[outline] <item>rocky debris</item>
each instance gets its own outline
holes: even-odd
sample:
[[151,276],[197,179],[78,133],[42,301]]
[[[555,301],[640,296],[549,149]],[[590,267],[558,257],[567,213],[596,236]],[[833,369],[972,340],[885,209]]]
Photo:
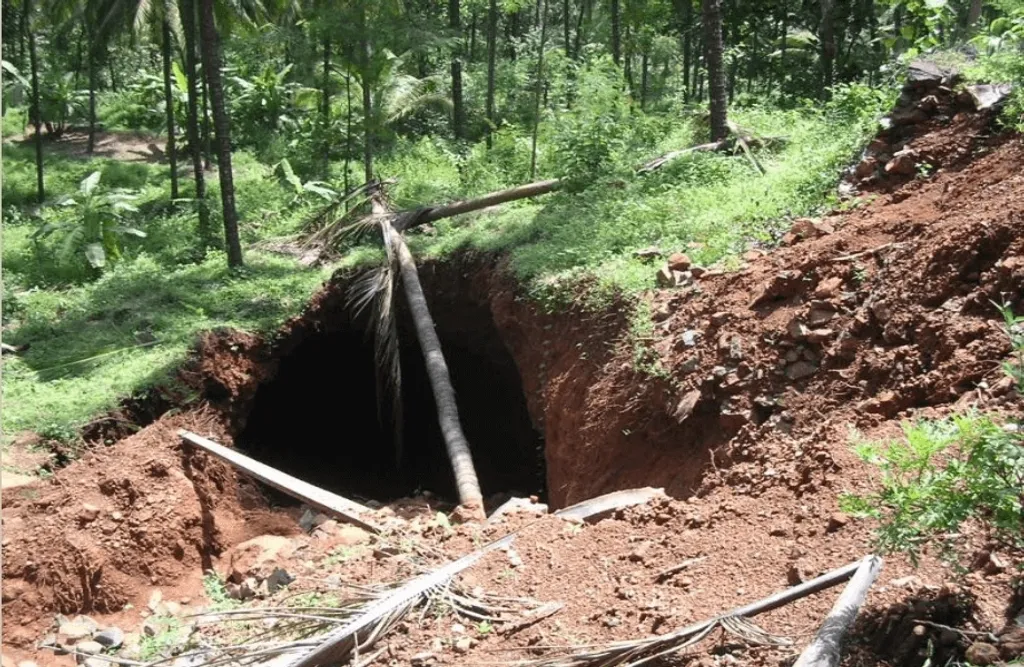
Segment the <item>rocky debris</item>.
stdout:
[[802,270],[796,269],[791,269],[778,272],[750,305],[751,309],[773,301],[790,297],[800,292],[804,287],[805,276]]
[[430,652],[422,652],[414,655],[410,658],[410,663],[411,667],[428,667],[429,665],[433,665],[437,663],[437,659],[436,655]]
[[676,252],[672,254],[668,259],[667,265],[670,270],[683,272],[689,270],[692,264],[691,259],[685,254]]
[[275,535],[263,535],[237,545],[231,552],[226,580],[240,585],[248,577],[266,578],[271,573],[278,563],[289,557],[294,550],[291,540],[286,537]]
[[695,388],[683,396],[676,406],[673,415],[677,422],[681,424],[687,420],[693,413],[701,397],[701,391]]
[[808,377],[816,373],[818,369],[817,365],[807,361],[799,360],[787,366],[785,372],[787,378],[794,381]]
[[322,513],[313,512],[312,510],[306,509],[299,521],[299,526],[307,533],[311,532],[322,524],[330,520],[330,517]]
[[466,654],[475,645],[475,641],[470,637],[464,636],[459,638],[454,642],[453,647],[457,653]]
[[93,640],[107,648],[118,648],[124,643],[125,635],[121,629],[115,626],[110,626],[94,634]]
[[906,175],[914,175],[917,171],[917,161],[918,157],[917,152],[911,149],[903,149],[893,155],[892,159],[887,162],[885,166],[885,174]]
[[650,246],[636,251],[632,254],[635,257],[642,260],[651,260],[662,257],[662,253],[661,249],[656,246]]
[[980,667],[983,667],[1000,662],[1000,652],[995,646],[989,643],[977,641],[971,644],[966,651],[965,656],[970,664]]
[[84,656],[96,655],[102,653],[104,649],[104,646],[98,642],[91,640],[79,642],[74,646],[79,661],[84,661]]
[[814,297],[818,299],[829,299],[835,297],[842,288],[843,282],[842,278],[834,276],[825,279],[820,282],[815,289],[814,293]]
[[797,218],[794,222],[789,231],[782,237],[781,242],[785,245],[793,245],[799,241],[818,237],[834,233],[835,230],[831,223],[815,218]]
[[367,531],[357,526],[345,524],[339,526],[335,535],[335,541],[339,544],[345,546],[354,546],[367,544],[372,540],[372,535]]
[[826,533],[833,533],[839,530],[848,524],[850,519],[847,515],[838,512],[833,514],[829,517],[826,529]]
[[997,107],[1003,103],[1013,90],[1011,84],[978,84],[966,86],[964,90],[968,95],[975,111],[981,111]]

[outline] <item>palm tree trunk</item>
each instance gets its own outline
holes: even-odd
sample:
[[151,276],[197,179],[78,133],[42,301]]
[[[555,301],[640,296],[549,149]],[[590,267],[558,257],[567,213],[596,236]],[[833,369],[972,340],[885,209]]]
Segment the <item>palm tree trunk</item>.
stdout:
[[547,30],[547,0],[537,0],[539,28],[541,32],[538,53],[534,107],[533,131],[532,136],[530,177],[533,181],[536,175],[537,147],[541,110],[541,93],[543,86],[543,75],[544,53]]
[[174,101],[171,84],[171,33],[169,21],[165,15],[162,21],[162,46],[164,89],[167,124],[167,152],[170,170],[171,190],[171,196],[172,200],[179,198],[178,183],[175,126]]
[[214,127],[218,144],[218,164],[226,246],[229,267],[239,267],[244,264],[239,236],[233,181],[230,130],[230,123],[226,108],[221,78],[221,68],[219,39],[214,21],[213,0],[200,0],[200,28],[203,62],[214,120]]
[[212,142],[209,110],[208,107],[208,94],[209,88],[205,72],[205,64],[203,74],[200,81],[202,97],[202,123],[201,127],[202,135],[203,167],[207,170],[211,169]]
[[827,96],[828,90],[831,86],[833,81],[833,68],[836,51],[834,28],[834,16],[835,0],[821,0],[821,23],[819,33],[819,39],[821,46],[821,84],[823,96]]
[[[37,186],[37,200],[41,205],[45,198],[42,135],[42,125],[39,82],[38,77],[38,61],[34,31],[28,25],[27,19],[24,24],[28,34],[30,67],[31,71],[32,101],[32,108],[31,113],[35,129],[35,147]],[[32,9],[31,0],[26,0],[23,7],[26,16],[30,16]]]
[[477,14],[474,8],[471,17],[469,45],[469,58],[470,62],[475,62],[476,56],[477,30]]
[[642,53],[641,60],[641,76],[640,99],[640,108],[645,109],[648,92],[649,78],[649,56],[646,50]]
[[486,107],[485,111],[487,123],[486,134],[486,145],[488,149],[492,147],[493,140],[492,136],[495,125],[495,79],[496,57],[497,17],[497,0],[490,0],[488,14],[487,41],[488,57]]
[[[459,51],[461,42],[457,38],[451,60],[452,96],[453,111],[452,116],[452,130],[454,138],[458,140],[464,138],[465,115],[463,102],[462,67]],[[458,37],[461,31],[460,0],[449,0],[449,25],[454,36]]]
[[87,154],[93,154],[95,145],[96,119],[96,66],[95,43],[91,36],[89,39],[90,44],[87,50],[88,58],[88,131],[87,146],[86,150]]
[[726,80],[723,58],[723,50],[721,15],[721,0],[703,0],[703,18],[705,38],[705,55],[709,92],[711,123],[711,141],[718,141],[727,137],[729,132],[727,124],[727,101]]
[[691,84],[692,24],[692,0],[682,0],[678,4],[680,5],[682,42],[683,58],[683,85],[684,103],[688,103],[692,95]]
[[613,61],[618,65],[621,61],[620,15],[619,0],[611,0],[611,29],[612,47]]
[[426,368],[437,408],[439,422],[456,483],[460,505],[472,519],[484,519],[483,500],[469,445],[461,426],[455,394],[441,344],[422,289],[414,259],[400,233],[388,224],[385,232],[396,251],[403,288],[425,362]]
[[365,183],[373,181],[373,141],[374,123],[371,94],[370,65],[370,45],[364,34],[361,44],[362,62],[362,103],[364,132],[363,153],[364,173]]
[[570,28],[571,20],[570,5],[569,0],[563,0],[562,5],[563,33],[564,50],[567,61],[571,58],[571,35]]
[[344,166],[344,188],[346,195],[350,187],[349,165],[352,152],[353,136],[352,129],[353,123],[351,85],[351,74],[346,74],[346,109],[347,113],[346,126],[346,148]]
[[324,135],[323,156],[324,167],[323,168],[323,174],[325,178],[328,176],[330,165],[330,151],[331,147],[330,136],[330,60],[331,43],[330,37],[325,34],[323,41],[323,77],[322,100],[322,122]]
[[186,129],[195,185],[195,196],[199,218],[198,233],[202,247],[207,247],[212,244],[213,234],[209,218],[209,211],[206,199],[205,177],[200,146],[199,113],[199,97],[197,86],[195,11],[194,0],[180,0],[179,11],[181,18],[185,44],[184,54],[188,104],[187,123]]

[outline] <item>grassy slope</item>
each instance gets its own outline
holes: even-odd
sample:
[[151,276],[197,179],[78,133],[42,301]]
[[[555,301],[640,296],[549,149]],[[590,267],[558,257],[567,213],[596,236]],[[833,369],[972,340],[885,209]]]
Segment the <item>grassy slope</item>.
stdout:
[[[8,209],[4,235],[5,301],[14,295],[14,304],[5,303],[5,340],[32,343],[22,358],[4,359],[3,431],[7,436],[28,429],[65,437],[131,393],[166,380],[200,331],[220,325],[258,331],[270,330],[301,307],[329,271],[301,269],[293,260],[249,250],[244,273],[229,274],[219,253],[190,264],[194,220],[187,212],[171,211],[163,202],[167,176],[162,166],[50,156],[47,181],[52,196],[75,191],[79,179],[97,167],[104,170],[104,183],[141,190],[142,224],[150,236],[130,251],[128,259],[96,281],[79,280],[48,253],[33,253],[30,232],[37,224]],[[762,134],[787,136],[787,148],[759,155],[769,173],[760,177],[743,157],[701,155],[680,159],[651,176],[600,183],[577,195],[565,193],[508,207],[498,213],[439,222],[435,235],[414,233],[413,244],[418,255],[441,257],[461,247],[508,251],[518,274],[539,298],[558,294],[552,287],[594,275],[607,290],[635,291],[653,286],[653,268],[634,259],[633,251],[654,244],[666,251],[686,249],[696,261],[709,264],[744,249],[751,240],[767,240],[783,217],[807,214],[828,204],[839,169],[853,157],[867,126],[803,112],[737,111],[733,120]],[[405,145],[380,163],[381,175],[399,177],[395,199],[401,206],[487,191],[520,182],[526,145],[521,136],[506,137],[490,156],[477,146],[462,164],[440,142],[427,139]],[[247,243],[294,231],[309,206],[296,205],[267,168],[243,153],[236,160],[236,181],[244,238]],[[28,201],[34,185],[30,150],[4,146],[4,203]],[[694,130],[687,122],[676,122],[657,144],[640,147],[628,158],[632,163],[694,142]],[[369,261],[376,253],[368,249],[350,254],[347,265]],[[74,282],[71,287],[47,284],[54,275]]]

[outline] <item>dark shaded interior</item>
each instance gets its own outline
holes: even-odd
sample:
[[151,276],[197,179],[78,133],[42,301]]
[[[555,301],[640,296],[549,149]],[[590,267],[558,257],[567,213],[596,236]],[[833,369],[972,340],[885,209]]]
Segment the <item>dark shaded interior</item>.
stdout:
[[[277,374],[257,391],[244,428],[235,442],[250,455],[299,478],[348,497],[386,501],[427,490],[444,499],[456,502],[455,487],[437,420],[434,399],[412,325],[406,313],[400,316],[403,414],[401,458],[397,456],[389,413],[379,420],[372,343],[365,335],[365,326],[352,324],[309,335],[280,360]],[[461,420],[471,447],[485,498],[501,494],[546,496],[543,440],[530,421],[517,367],[495,330],[488,312],[475,309],[462,319],[450,314],[448,320],[461,320],[458,330],[439,323],[437,327],[457,395]]]

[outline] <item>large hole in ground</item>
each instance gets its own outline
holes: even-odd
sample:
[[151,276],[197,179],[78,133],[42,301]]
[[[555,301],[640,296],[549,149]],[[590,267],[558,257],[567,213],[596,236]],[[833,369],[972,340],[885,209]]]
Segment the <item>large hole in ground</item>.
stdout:
[[[373,343],[365,335],[366,323],[349,321],[326,332],[311,333],[280,360],[276,375],[260,387],[252,402],[245,427],[236,439],[238,446],[257,459],[304,480],[348,497],[388,501],[426,490],[455,503],[457,497],[422,356],[407,312],[400,315],[403,415],[401,456],[397,455],[390,418],[378,419]],[[517,366],[501,340],[486,307],[467,306],[438,318],[437,328],[457,396],[462,425],[470,444],[485,498],[509,494],[546,496],[543,439],[530,420]]]

